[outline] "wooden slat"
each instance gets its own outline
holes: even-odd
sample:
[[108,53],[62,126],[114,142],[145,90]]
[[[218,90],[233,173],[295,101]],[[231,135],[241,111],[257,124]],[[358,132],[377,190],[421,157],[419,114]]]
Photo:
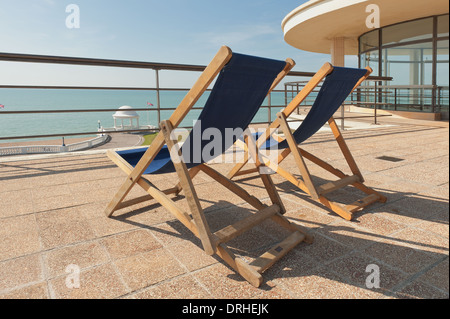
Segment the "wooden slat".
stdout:
[[275,89],[286,76],[295,66],[296,65],[295,61],[290,58],[286,59],[286,64],[284,69],[279,73],[277,77],[272,84],[270,89],[268,93],[268,95]]
[[333,211],[340,216],[346,220],[351,221],[353,218],[353,214],[345,208],[342,204],[328,200],[326,197],[322,196],[321,195],[318,201],[318,202],[322,203],[325,206]]
[[234,177],[242,176],[243,175],[247,175],[259,172],[259,168],[252,168],[254,169],[243,170],[235,174]]
[[324,195],[332,192],[349,185],[359,181],[359,176],[355,175],[351,176],[349,176],[333,182],[330,182],[319,187],[318,186],[318,191],[320,195]]
[[242,220],[213,234],[218,237],[218,243],[224,243],[229,241],[237,237],[260,223],[276,214],[280,212],[280,207],[277,205],[273,205],[268,207],[249,217]]
[[[189,170],[189,175],[192,180],[195,178],[200,171],[201,170],[197,167],[194,167]],[[183,190],[180,181],[175,187],[177,190],[176,195],[179,195],[182,191]]]
[[352,204],[346,206],[346,209],[351,212],[353,213],[359,210],[360,209],[365,207],[380,200],[380,198],[379,196],[375,194],[372,194],[367,197],[361,200],[359,200],[355,202]]
[[[282,201],[270,176],[270,175],[258,173],[263,182],[266,190],[267,191],[272,202],[272,204],[277,204],[280,208],[280,212],[285,215],[286,211],[284,205]],[[250,155],[255,161],[256,168],[262,167],[261,159],[262,157],[260,152],[258,148],[256,148],[256,143],[252,137],[248,137],[246,140],[248,147],[248,151]]]
[[278,174],[287,180],[295,186],[299,188],[306,193],[310,195],[309,190],[305,183],[301,180],[298,179],[293,175],[284,169],[282,167],[270,162],[267,158],[263,158],[265,166],[266,166],[273,170]]
[[303,180],[305,184],[308,189],[308,192],[313,199],[316,200],[320,197],[313,182],[309,171],[299,149],[297,143],[294,138],[291,132],[285,116],[282,112],[277,114],[277,118],[279,119],[280,125],[283,130],[290,149],[302,176]]
[[287,119],[298,107],[314,90],[322,81],[322,80],[334,70],[333,66],[329,63],[325,63],[319,71],[311,79],[300,92],[283,111],[283,113]]
[[305,240],[305,236],[299,232],[294,232],[282,242],[274,247],[269,251],[264,254],[251,263],[250,264],[258,273],[262,273],[273,265],[273,264],[284,256],[296,246],[300,243]]
[[200,235],[198,231],[195,223],[193,222],[191,217],[184,211],[179,208],[174,201],[165,194],[152,185],[147,179],[141,178],[138,182],[138,184],[152,196],[156,200],[164,207],[169,211],[182,223],[196,236],[200,239]]
[[261,285],[263,281],[263,277],[252,267],[241,259],[236,257],[224,244],[217,245],[217,254],[231,267],[235,270],[252,285],[257,288]]
[[182,159],[180,150],[176,141],[172,140],[172,136],[173,127],[170,121],[163,121],[160,126],[161,130],[165,137],[167,145],[170,151],[171,158],[176,171],[187,202],[196,225],[205,251],[208,255],[213,255],[215,252],[215,248],[213,244],[212,235],[205,217],[197,194],[194,187],[193,183],[186,165]]
[[279,213],[283,215],[287,212],[283,202],[270,175],[266,174],[260,174],[260,176],[262,180],[266,190],[268,193],[272,203],[277,205],[281,208]]
[[354,175],[358,175],[360,178],[360,182],[362,183],[364,182],[364,178],[346,142],[338,126],[333,117],[328,122],[331,129],[340,148],[351,170]]
[[[117,207],[117,211],[118,210],[131,206],[135,206],[134,205],[153,200],[155,199],[150,195],[145,195],[140,197],[139,197],[125,201],[124,201]],[[164,190],[161,192],[167,195],[174,194],[176,194],[178,192],[178,188],[174,187],[174,188]]]

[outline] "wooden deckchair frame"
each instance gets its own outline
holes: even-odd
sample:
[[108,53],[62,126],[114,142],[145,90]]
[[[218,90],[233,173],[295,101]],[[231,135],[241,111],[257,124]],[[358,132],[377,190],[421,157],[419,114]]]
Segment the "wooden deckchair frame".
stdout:
[[[122,169],[128,176],[126,180],[105,210],[106,215],[110,217],[117,210],[150,200],[156,200],[167,209],[201,241],[205,252],[209,255],[217,254],[253,286],[258,287],[263,283],[262,273],[297,245],[302,242],[312,243],[313,239],[303,227],[292,223],[283,216],[285,209],[270,175],[260,175],[272,203],[271,207],[264,204],[241,187],[206,164],[200,165],[188,170],[186,164],[181,160],[181,152],[173,133],[176,128],[226,64],[230,61],[232,54],[231,50],[223,46],[203,73],[169,120],[160,123],[160,132],[151,145],[134,168],[114,151],[108,151],[108,157]],[[255,208],[258,212],[245,219],[214,233],[210,229],[202,208],[192,180],[201,171],[205,173]],[[250,264],[235,256],[227,246],[226,243],[268,219],[271,219],[291,232],[290,236]],[[180,183],[174,187],[166,190],[160,190],[142,175],[166,143]],[[189,207],[190,213],[183,211],[168,195],[179,193],[183,191]],[[149,194],[144,196],[125,201],[127,195],[136,183],[140,186]],[[274,89],[295,64],[293,60],[287,59],[285,68],[275,80],[270,90]],[[251,155],[257,157],[256,153]]]
[[[271,162],[265,157],[261,157],[260,162],[277,173],[309,195],[314,200],[325,206],[347,220],[352,220],[354,213],[378,201],[384,203],[388,199],[374,190],[364,185],[364,178],[356,163],[344,138],[334,118],[330,118],[328,123],[343,155],[353,175],[349,176],[333,166],[301,148],[297,144],[289,126],[287,119],[298,107],[313,91],[334,69],[331,64],[326,63],[315,75],[302,90],[284,110],[277,114],[277,118],[257,141],[258,150],[268,140],[276,129],[281,128],[288,143],[289,147],[282,151],[275,162]],[[349,185],[352,185],[368,195],[368,196],[349,205],[345,206],[339,203],[329,200],[325,195]],[[339,180],[317,187],[313,183],[311,175],[306,164],[305,159],[311,161],[339,178]],[[242,169],[247,163],[249,159],[246,155],[243,161],[237,164],[229,173],[227,177],[231,179],[257,171],[260,164],[256,163],[257,168],[244,171]],[[278,166],[291,154],[292,154],[299,169],[302,179],[297,178],[291,173]],[[358,82],[355,86],[352,92],[357,88],[369,77],[373,70],[369,66],[366,73]],[[236,143],[247,152],[241,143]]]

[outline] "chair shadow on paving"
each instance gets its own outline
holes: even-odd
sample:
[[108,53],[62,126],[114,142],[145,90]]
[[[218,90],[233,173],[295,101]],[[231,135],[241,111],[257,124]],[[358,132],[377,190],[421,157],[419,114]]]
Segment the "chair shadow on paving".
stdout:
[[[259,289],[269,292],[279,285],[295,298],[411,298],[448,298],[448,288],[436,288],[440,281],[448,281],[448,272],[433,271],[448,260],[448,238],[446,245],[443,239],[419,229],[403,227],[400,223],[392,232],[379,232],[366,227],[359,219],[382,212],[384,203],[356,216],[356,222],[348,222],[337,217],[329,222],[313,220],[307,216],[309,205],[307,197],[297,192],[289,192],[293,198],[298,197],[299,208],[288,210],[287,216],[291,221],[310,228],[316,240],[312,245],[303,243],[299,245],[264,273],[265,282]],[[230,242],[229,247],[236,256],[250,262],[281,241],[286,235],[285,230],[269,220]],[[191,242],[202,250],[201,242],[180,222],[174,218],[163,223],[165,227],[135,220],[137,216],[143,214],[161,214],[160,205],[151,202],[147,205],[114,217],[114,219],[162,234]],[[246,217],[252,213],[247,205],[236,207],[229,201],[221,201],[200,200],[205,209],[205,216],[213,232],[218,230]],[[224,280],[230,280],[240,284],[247,284],[245,280],[231,269],[219,258],[214,257],[217,262],[231,270]],[[436,213],[434,222],[448,227],[448,219]],[[372,271],[379,271],[379,284],[371,279]],[[428,205],[434,201],[420,197],[421,205]],[[320,214],[330,217],[334,213],[323,210]],[[184,199],[182,195],[174,199],[181,204]],[[297,293],[303,287],[310,290]],[[423,216],[423,220],[427,221],[431,216]],[[410,194],[403,194],[407,200]],[[282,188],[288,184],[277,185]],[[431,285],[427,284],[427,280],[431,280]]]

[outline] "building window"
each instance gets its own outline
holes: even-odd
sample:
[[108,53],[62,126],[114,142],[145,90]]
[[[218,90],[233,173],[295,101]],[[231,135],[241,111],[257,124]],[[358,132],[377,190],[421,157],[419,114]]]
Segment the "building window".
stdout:
[[401,45],[402,43],[414,41],[425,40],[427,39],[431,41],[433,37],[433,18],[426,18],[428,19],[423,19],[406,23],[397,24],[389,27],[382,28],[382,38],[383,46],[392,45]]
[[[408,87],[408,92],[422,92],[414,95],[414,99],[402,99],[411,102],[411,111],[440,112],[448,119],[449,66],[449,14],[444,15],[424,18],[384,27],[367,33],[361,36],[359,40],[360,58],[360,67],[370,66],[374,71],[373,75],[392,77],[393,81],[384,84],[389,85],[395,93]],[[395,86],[404,88],[395,89]],[[414,106],[420,105],[420,109]]]
[[433,71],[433,44],[429,42],[427,43],[423,43],[392,47],[391,48],[383,49],[382,60],[382,76],[392,76],[393,78],[392,85],[432,85],[433,81],[432,77]]
[[440,16],[437,18],[438,22],[438,27],[437,36],[440,37],[448,37],[449,35],[449,15],[443,15],[445,16]]
[[437,44],[437,83],[440,85],[445,86],[449,86],[449,40],[446,40],[442,41],[438,41]]

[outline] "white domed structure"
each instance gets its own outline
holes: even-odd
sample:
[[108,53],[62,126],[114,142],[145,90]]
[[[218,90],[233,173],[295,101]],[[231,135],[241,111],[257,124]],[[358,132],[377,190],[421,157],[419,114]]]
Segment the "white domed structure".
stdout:
[[[137,112],[132,110],[134,108],[130,106],[123,106],[119,108],[119,110],[113,115],[114,121],[114,128],[117,130],[128,128],[134,129],[133,128],[139,129],[140,125],[139,122],[139,116]],[[124,120],[129,121],[129,126],[124,125]],[[121,125],[119,127],[117,124],[117,120],[120,120]],[[134,124],[134,120],[136,120],[136,125]]]

